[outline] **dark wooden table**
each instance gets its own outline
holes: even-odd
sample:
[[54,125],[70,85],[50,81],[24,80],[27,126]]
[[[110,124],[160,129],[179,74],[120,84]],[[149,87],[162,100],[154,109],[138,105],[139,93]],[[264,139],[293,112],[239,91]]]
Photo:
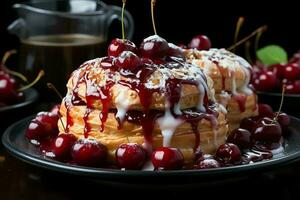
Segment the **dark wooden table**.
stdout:
[[169,199],[195,199],[200,200],[210,196],[214,199],[246,199],[250,198],[255,199],[300,199],[300,161],[293,164],[261,173],[254,174],[238,179],[234,179],[219,183],[202,184],[192,184],[188,186],[172,186],[164,184],[154,187],[148,185],[144,186],[142,185],[136,186],[113,183],[107,184],[84,179],[74,175],[69,175],[42,169],[32,166],[16,159],[7,153],[1,145],[0,150],[0,199],[6,200],[23,199],[63,200],[72,199],[100,199],[114,197],[128,197],[132,196],[143,200],[143,196],[154,199],[165,196]]

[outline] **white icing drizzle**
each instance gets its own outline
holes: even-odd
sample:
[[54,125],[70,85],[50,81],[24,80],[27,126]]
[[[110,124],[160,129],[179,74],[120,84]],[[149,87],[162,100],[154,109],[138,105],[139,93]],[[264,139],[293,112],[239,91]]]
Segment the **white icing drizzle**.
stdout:
[[[219,67],[225,68],[228,69],[229,73],[229,77],[231,77],[232,81],[232,94],[236,94],[237,92],[241,92],[246,94],[249,95],[253,93],[251,89],[248,86],[250,79],[250,73],[249,68],[250,70],[251,66],[245,59],[230,52],[225,49],[215,49],[213,48],[207,51],[201,51],[195,52],[195,50],[194,49],[192,55],[196,55],[196,59],[191,56],[190,55],[191,62],[196,64],[198,65],[200,64],[199,59],[203,62],[204,67],[203,68],[205,74],[209,75],[212,71],[212,69],[216,64],[217,63]],[[245,78],[245,80],[242,86],[239,88],[236,87],[236,79],[234,74],[238,68],[242,68]]]
[[184,122],[180,119],[176,119],[171,113],[169,104],[167,101],[166,106],[166,110],[164,116],[161,117],[156,120],[156,122],[159,126],[163,137],[163,146],[166,147],[170,147],[172,138],[177,127],[183,123]]
[[126,98],[126,93],[127,91],[121,88],[119,91],[119,92],[115,99],[115,102],[117,110],[116,117],[119,118],[120,122],[123,122],[124,119],[127,111],[128,111],[130,104],[130,98]]

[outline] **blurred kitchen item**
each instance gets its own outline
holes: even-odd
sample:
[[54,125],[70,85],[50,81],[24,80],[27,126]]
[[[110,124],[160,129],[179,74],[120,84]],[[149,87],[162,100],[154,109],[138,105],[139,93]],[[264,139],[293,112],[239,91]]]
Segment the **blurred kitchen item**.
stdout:
[[[83,62],[93,58],[104,56],[106,53],[107,41],[109,32],[109,28],[113,21],[117,20],[121,20],[121,8],[116,6],[107,5],[101,1],[83,0],[41,0],[30,3],[16,4],[12,7],[17,11],[19,18],[8,27],[9,32],[18,36],[21,42],[19,64],[21,72],[25,74],[29,79],[34,78],[39,70],[43,68],[46,74],[38,87],[43,100],[48,100],[49,95],[54,95],[46,89],[46,82],[52,82],[61,92],[65,92],[65,86],[69,76],[72,71],[80,66]],[[134,23],[131,15],[126,11],[124,17],[125,30],[127,38],[131,39],[134,31]]]

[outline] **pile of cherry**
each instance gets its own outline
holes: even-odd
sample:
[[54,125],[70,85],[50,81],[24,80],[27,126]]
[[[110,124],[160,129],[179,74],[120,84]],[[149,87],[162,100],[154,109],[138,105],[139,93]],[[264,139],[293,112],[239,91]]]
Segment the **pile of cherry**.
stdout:
[[5,66],[1,65],[0,68],[0,107],[10,105],[21,102],[24,100],[24,93],[18,90],[20,87],[20,85],[18,81],[11,75],[7,71]]
[[[50,157],[59,161],[85,166],[98,167],[117,167],[122,169],[135,170],[142,169],[148,159],[151,159],[153,165],[156,170],[169,170],[182,169],[184,166],[184,156],[178,148],[161,147],[154,149],[153,153],[148,153],[141,145],[133,143],[122,144],[115,150],[115,160],[116,166],[109,166],[107,159],[108,150],[104,145],[97,141],[89,138],[82,139],[78,139],[71,133],[59,133],[57,124],[63,122],[59,122],[59,104],[49,112],[41,112],[31,121],[26,131],[26,138],[33,144],[39,147],[41,151],[45,156]],[[263,104],[259,106],[259,116],[244,119],[241,124],[241,128],[233,131],[229,136],[226,144],[221,145],[218,149],[215,155],[204,155],[200,152],[196,152],[195,164],[191,168],[200,169],[222,167],[243,164],[271,158],[272,156],[271,150],[280,146],[282,142],[282,136],[285,131],[290,121],[289,117],[284,113],[273,113],[272,109],[267,105]],[[106,67],[112,70],[127,71],[134,72],[146,63],[153,63],[158,64],[165,63],[167,59],[172,57],[183,58],[182,49],[170,43],[159,36],[155,35],[147,38],[142,42],[139,49],[131,41],[124,39],[116,39],[112,41],[108,48],[108,55],[102,64],[102,67]],[[247,156],[247,151],[252,151],[251,156]]]
[[[67,163],[93,167],[99,167],[116,168],[131,170],[138,170],[142,168],[150,157],[155,170],[171,170],[182,169],[184,166],[184,157],[180,150],[175,148],[163,147],[156,148],[149,156],[140,144],[130,143],[120,145],[115,152],[116,166],[109,166],[106,161],[107,157],[107,148],[102,144],[92,139],[77,139],[73,134],[67,133],[62,133],[58,135],[58,129],[57,125],[59,118],[59,105],[57,105],[49,112],[40,112],[30,123],[26,133],[26,137],[32,144],[36,145],[45,156]],[[226,143],[221,145],[217,150],[215,155],[207,155],[197,152],[194,165],[190,168],[199,169],[215,168],[246,164],[272,158],[272,150],[280,148],[283,143],[283,136],[288,133],[288,128],[290,121],[289,115],[282,113],[273,112],[271,107],[265,104],[259,104],[259,115],[255,117],[251,117],[243,119],[238,129],[233,130],[227,139]]]
[[259,91],[274,92],[281,92],[282,86],[285,84],[286,88],[285,92],[289,94],[300,94],[300,53],[296,53],[292,57],[287,64],[275,64],[270,66],[266,66],[259,62],[256,62],[253,66],[253,73],[251,82],[255,89]]

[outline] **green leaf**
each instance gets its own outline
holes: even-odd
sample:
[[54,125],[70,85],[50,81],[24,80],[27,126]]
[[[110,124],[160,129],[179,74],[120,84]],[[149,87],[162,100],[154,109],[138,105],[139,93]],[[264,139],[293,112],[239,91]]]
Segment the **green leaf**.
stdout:
[[288,62],[288,56],[286,51],[281,47],[277,45],[268,45],[258,50],[256,53],[257,58],[264,64],[268,66],[270,65],[282,63],[284,64]]

